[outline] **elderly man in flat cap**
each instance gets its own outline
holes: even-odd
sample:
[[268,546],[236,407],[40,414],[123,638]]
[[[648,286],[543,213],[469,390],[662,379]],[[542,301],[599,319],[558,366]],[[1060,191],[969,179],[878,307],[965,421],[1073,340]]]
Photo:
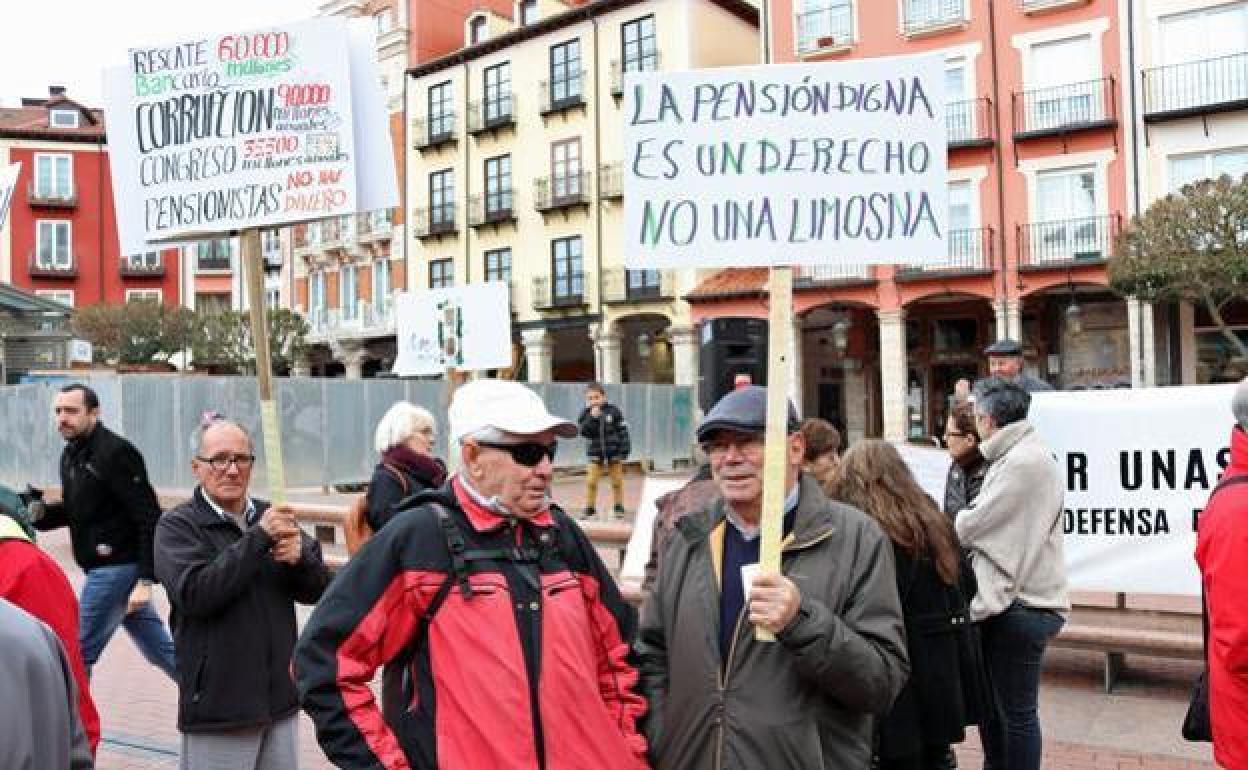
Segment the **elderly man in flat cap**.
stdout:
[[984,353],[988,358],[990,375],[1018,385],[1029,393],[1049,391],[1053,390],[1052,386],[1040,379],[1023,372],[1024,362],[1022,346],[1016,341],[1008,338],[996,341],[985,349]]
[[[802,472],[805,444],[793,406],[789,407],[781,574],[757,574],[762,509],[766,388],[749,386],[728,393],[711,409],[697,431],[720,495],[708,510],[683,516],[667,539],[655,590],[644,607],[639,645],[643,689],[650,706],[646,729],[655,769],[684,770],[725,767],[805,770],[809,768],[868,768],[872,759],[873,715],[886,711],[906,680],[909,670],[891,546],[877,525],[859,510],[826,499],[817,480]],[[775,633],[776,643],[755,640],[754,625]]]

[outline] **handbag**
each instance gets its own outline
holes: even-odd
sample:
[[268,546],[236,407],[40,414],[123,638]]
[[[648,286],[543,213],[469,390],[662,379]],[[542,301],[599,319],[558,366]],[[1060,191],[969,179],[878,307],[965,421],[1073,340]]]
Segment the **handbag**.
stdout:
[[[1202,576],[1202,632],[1204,653],[1204,669],[1193,684],[1189,699],[1189,704],[1181,726],[1181,734],[1184,739],[1191,742],[1212,742],[1212,724],[1209,701],[1208,664],[1208,644],[1209,626],[1207,605]],[[1244,475],[1222,480],[1211,493],[1210,500],[1223,488],[1239,483],[1248,483],[1248,475]]]

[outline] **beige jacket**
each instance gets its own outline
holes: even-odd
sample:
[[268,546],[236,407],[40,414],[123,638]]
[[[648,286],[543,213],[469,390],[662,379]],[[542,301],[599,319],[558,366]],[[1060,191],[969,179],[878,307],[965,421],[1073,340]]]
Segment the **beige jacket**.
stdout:
[[970,550],[979,590],[970,606],[971,616],[977,621],[1002,613],[1016,600],[1030,607],[1065,612],[1069,611],[1063,545],[1062,512],[1064,490],[1058,467],[1049,449],[1026,420],[1003,427],[979,447],[990,465],[977,499],[956,515],[955,524],[962,546]]

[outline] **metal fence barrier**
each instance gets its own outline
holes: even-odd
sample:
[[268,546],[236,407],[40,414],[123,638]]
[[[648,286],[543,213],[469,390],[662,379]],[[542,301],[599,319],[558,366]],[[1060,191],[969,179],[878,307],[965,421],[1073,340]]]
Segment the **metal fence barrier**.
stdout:
[[[51,406],[58,388],[73,381],[88,382],[100,395],[102,422],[131,440],[143,452],[152,484],[158,488],[191,488],[195,482],[190,472],[191,436],[205,411],[216,410],[241,423],[256,438],[261,434],[257,389],[254,378],[93,374],[81,377],[48,377],[41,382],[0,388],[0,481],[12,486],[59,483],[57,465],[64,443],[55,430]],[[446,385],[441,381],[284,378],[274,381],[281,423],[286,479],[288,487],[319,487],[367,481],[377,460],[372,437],[378,421],[395,401],[406,400],[429,409],[438,421],[439,455],[446,457]],[[689,386],[629,384],[607,386],[608,398],[623,411],[632,433],[633,459],[665,470],[692,459],[695,398]],[[551,412],[575,421],[584,405],[585,384],[576,383],[531,384]],[[586,440],[563,441],[555,461],[556,468],[572,468],[585,464]],[[263,490],[266,484],[263,449],[257,447],[258,460],[252,474],[253,489]]]

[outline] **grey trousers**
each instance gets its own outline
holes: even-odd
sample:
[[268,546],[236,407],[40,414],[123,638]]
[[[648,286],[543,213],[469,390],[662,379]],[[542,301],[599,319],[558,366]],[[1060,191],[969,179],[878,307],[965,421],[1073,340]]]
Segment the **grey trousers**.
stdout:
[[298,735],[296,714],[263,727],[225,731],[182,734],[181,747],[180,770],[298,770]]

